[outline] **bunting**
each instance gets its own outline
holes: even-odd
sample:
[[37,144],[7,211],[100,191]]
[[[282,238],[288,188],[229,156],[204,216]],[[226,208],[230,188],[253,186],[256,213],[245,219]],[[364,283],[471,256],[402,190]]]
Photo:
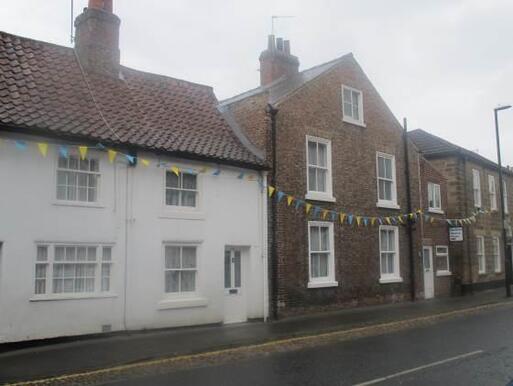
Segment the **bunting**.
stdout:
[[48,150],[48,144],[46,143],[39,143],[37,144],[39,151],[43,157],[46,157]]

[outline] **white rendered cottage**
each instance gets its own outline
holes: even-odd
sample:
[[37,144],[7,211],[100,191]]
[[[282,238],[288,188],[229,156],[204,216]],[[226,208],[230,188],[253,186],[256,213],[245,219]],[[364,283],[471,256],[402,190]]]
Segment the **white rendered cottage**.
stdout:
[[239,322],[267,316],[267,286],[265,166],[260,155],[235,128],[230,126],[216,107],[217,101],[211,88],[163,76],[145,73],[120,66],[118,43],[119,19],[113,14],[111,1],[90,1],[89,7],[76,19],[77,37],[75,50],[0,32],[0,332],[0,343],[108,331],[179,326],[223,322]]

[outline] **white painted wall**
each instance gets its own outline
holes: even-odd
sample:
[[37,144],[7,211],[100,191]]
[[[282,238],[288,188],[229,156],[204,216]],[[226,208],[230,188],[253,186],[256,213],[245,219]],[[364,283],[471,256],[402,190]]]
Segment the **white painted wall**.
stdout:
[[[265,194],[257,180],[237,179],[240,169],[221,166],[220,176],[211,175],[216,165],[164,158],[158,160],[193,168],[209,166],[211,172],[199,175],[200,197],[199,209],[191,213],[168,210],[164,203],[165,168],[156,168],[157,157],[148,153],[139,155],[151,161],[151,166],[128,167],[124,159],[109,165],[106,152],[99,152],[101,177],[100,203],[94,207],[68,206],[60,205],[55,199],[57,148],[50,144],[46,159],[40,155],[34,142],[28,142],[28,150],[21,151],[12,144],[4,141],[0,146],[0,240],[3,244],[0,266],[0,342],[4,342],[101,332],[102,325],[111,325],[113,330],[167,327],[223,322],[224,296],[224,249],[226,245],[250,247],[244,271],[248,318],[261,318],[266,316],[266,209]],[[37,241],[76,243],[85,242],[113,244],[113,261],[110,292],[101,297],[54,299],[50,296],[36,299],[34,295],[34,277]],[[164,242],[198,243],[198,262],[197,293],[186,298],[168,296],[164,290]],[[246,170],[248,174],[258,176],[258,172]]]

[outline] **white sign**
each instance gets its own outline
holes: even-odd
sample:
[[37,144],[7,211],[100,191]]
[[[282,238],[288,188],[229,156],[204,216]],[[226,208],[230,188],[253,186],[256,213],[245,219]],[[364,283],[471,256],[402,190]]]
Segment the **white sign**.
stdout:
[[451,242],[456,241],[463,241],[463,227],[450,227],[449,230],[449,234],[450,240]]

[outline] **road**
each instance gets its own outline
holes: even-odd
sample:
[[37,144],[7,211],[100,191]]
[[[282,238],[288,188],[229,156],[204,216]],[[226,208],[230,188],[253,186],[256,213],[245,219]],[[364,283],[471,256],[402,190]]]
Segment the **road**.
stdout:
[[162,374],[147,374],[142,377],[113,381],[108,385],[150,385],[154,386],[167,385],[216,385],[281,385],[399,385],[507,385],[513,378],[513,307],[495,309],[477,314],[447,320],[428,326],[353,340],[329,343],[297,350],[270,353],[240,360],[232,358],[231,362],[218,365],[206,364],[197,368],[178,370]]

